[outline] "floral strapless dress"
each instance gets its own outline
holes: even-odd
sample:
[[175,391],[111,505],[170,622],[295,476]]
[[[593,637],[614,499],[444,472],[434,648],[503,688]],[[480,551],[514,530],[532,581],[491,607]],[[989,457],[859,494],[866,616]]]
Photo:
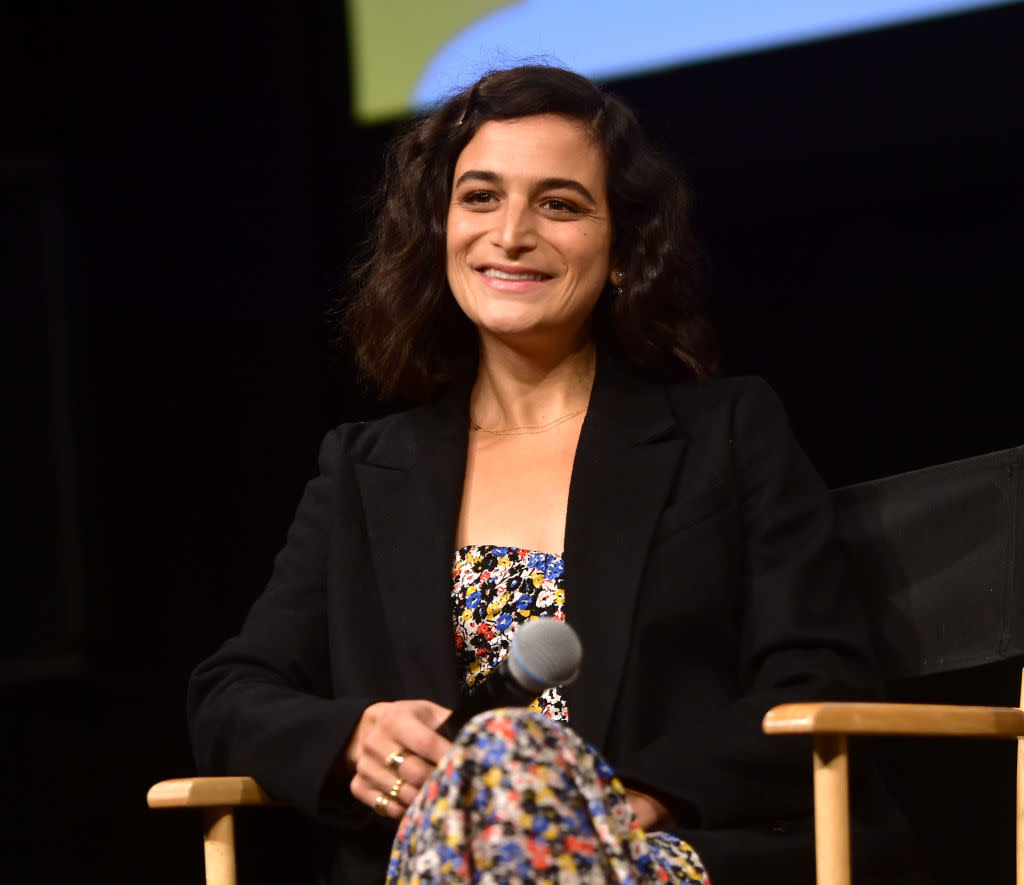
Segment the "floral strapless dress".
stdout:
[[[646,832],[636,824],[624,790],[608,764],[568,726],[569,710],[557,687],[544,692],[529,709],[506,709],[481,714],[465,725],[402,819],[392,850],[387,881],[396,885],[451,883],[593,885],[597,883],[707,885],[710,881],[697,853],[682,839],[661,831]],[[454,556],[452,600],[455,647],[466,691],[472,691],[504,657],[517,626],[539,616],[564,619],[563,557],[511,547],[485,545],[462,548]]]

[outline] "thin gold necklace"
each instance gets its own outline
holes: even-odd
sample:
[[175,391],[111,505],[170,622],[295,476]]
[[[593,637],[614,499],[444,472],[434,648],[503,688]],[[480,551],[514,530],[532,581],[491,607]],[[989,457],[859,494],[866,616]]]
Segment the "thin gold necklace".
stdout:
[[508,428],[484,428],[475,422],[471,424],[473,430],[490,434],[497,435],[539,434],[547,431],[587,411],[588,405],[574,411],[561,416],[547,423],[535,425],[525,425]]

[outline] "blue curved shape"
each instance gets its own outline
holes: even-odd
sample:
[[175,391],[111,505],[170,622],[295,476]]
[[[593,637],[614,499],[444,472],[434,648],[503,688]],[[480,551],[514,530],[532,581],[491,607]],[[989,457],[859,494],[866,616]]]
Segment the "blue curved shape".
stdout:
[[420,111],[444,100],[491,69],[532,61],[562,65],[599,81],[685,64],[977,8],[1006,5],[1005,0],[756,0],[593,0],[529,0],[494,11],[455,35],[428,63],[414,88],[410,103]]

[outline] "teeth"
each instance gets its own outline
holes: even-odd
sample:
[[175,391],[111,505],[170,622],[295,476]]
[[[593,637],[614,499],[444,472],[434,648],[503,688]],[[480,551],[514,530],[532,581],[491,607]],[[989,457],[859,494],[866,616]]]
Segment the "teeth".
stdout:
[[492,278],[515,281],[542,281],[547,277],[543,274],[535,273],[511,273],[491,268],[485,268],[482,273],[488,277]]

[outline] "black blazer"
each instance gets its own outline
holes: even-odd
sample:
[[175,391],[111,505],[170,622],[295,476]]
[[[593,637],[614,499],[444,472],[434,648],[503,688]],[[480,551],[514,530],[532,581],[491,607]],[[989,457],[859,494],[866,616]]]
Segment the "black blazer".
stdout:
[[[876,695],[860,601],[842,584],[841,557],[833,541],[830,496],[794,439],[776,395],[755,377],[665,385],[641,381],[611,359],[601,359],[573,466],[564,551],[567,619],[581,635],[585,655],[580,678],[566,689],[571,725],[602,752],[623,778],[697,813],[683,834],[705,858],[716,885],[741,884],[750,872],[787,882],[812,879],[810,753],[805,739],[762,736],[759,719],[770,706],[787,701]],[[340,827],[335,881],[382,881],[392,831],[349,796],[324,795],[327,773],[366,705],[382,699],[425,698],[453,707],[458,695],[450,601],[452,559],[467,447],[468,396],[464,390],[435,403],[371,422],[343,425],[326,436],[320,454],[320,474],[307,487],[266,591],[254,604],[241,631],[195,671],[190,688],[191,733],[201,772],[252,774],[274,795]],[[531,507],[526,486],[509,507]],[[494,538],[492,543],[515,545],[516,538]]]

